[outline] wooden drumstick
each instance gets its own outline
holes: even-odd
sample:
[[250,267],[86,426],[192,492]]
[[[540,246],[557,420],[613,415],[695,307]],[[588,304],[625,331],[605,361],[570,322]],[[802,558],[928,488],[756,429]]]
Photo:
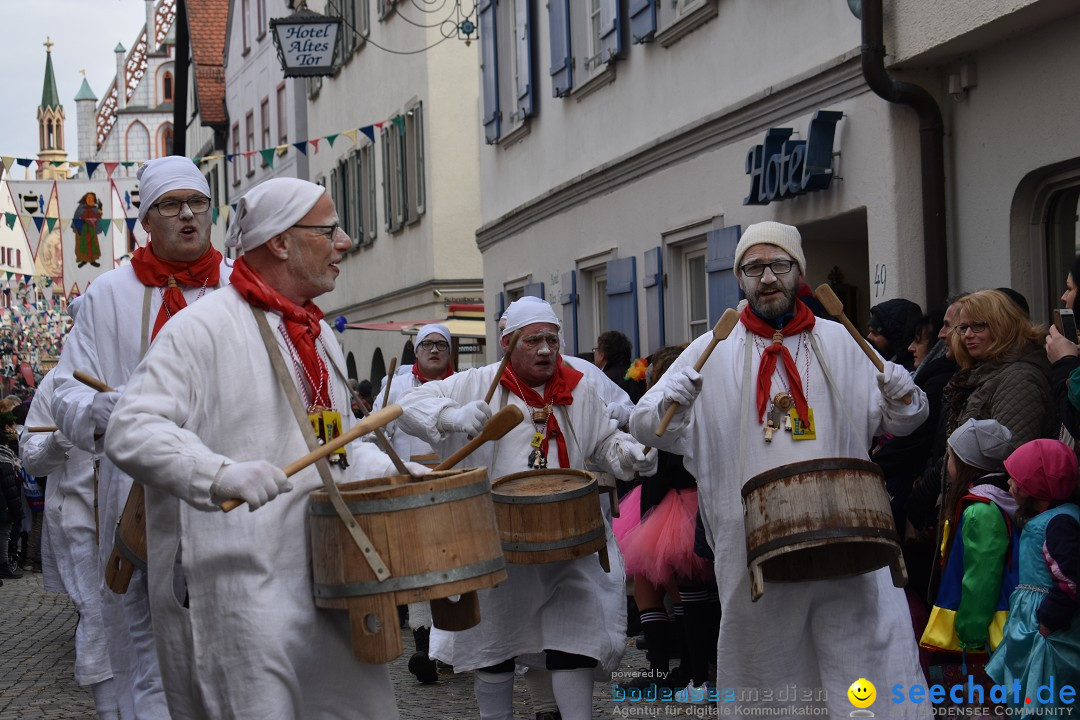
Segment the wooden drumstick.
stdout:
[[[831,287],[828,283],[817,286],[814,293],[827,312],[841,322],[875,366],[879,372],[884,372],[884,364],[881,358],[868,342],[854,326],[844,313],[843,305]],[[902,399],[905,404],[911,404],[911,393],[905,395]]]
[[110,392],[115,390],[109,386],[99,379],[79,370],[75,370],[73,373],[73,377],[84,384],[100,392]]
[[512,333],[507,347],[494,378],[485,397],[485,402],[490,404],[495,392],[499,385],[503,373],[512,353],[515,348],[521,333],[520,328]]
[[[696,372],[700,372],[711,353],[718,343],[726,339],[739,320],[739,313],[729,307],[723,314],[714,327],[713,336],[693,367]],[[669,407],[655,433],[657,437],[662,437],[673,418],[679,403],[672,403]]]
[[[401,406],[394,404],[372,413],[344,433],[297,460],[282,468],[286,476],[290,477],[306,467],[338,450],[359,437],[398,418],[402,413]],[[238,499],[227,499],[221,503],[221,507],[224,512],[228,512],[240,506],[245,501]]]
[[[375,428],[373,432],[376,438],[377,443],[384,452],[389,456],[397,471],[403,475],[409,475],[411,474],[406,466],[380,428]],[[369,416],[371,412],[365,407],[362,399],[356,391],[349,384],[348,389],[357,404],[357,408],[360,412],[361,416],[365,418]]]
[[59,429],[55,426],[31,426],[25,428],[25,431],[31,433],[54,432]]
[[[515,405],[508,405],[490,417],[478,435],[467,442],[464,446],[433,468],[434,471],[447,470],[453,467],[474,451],[481,445],[491,440],[501,439],[508,431],[522,422],[524,418],[523,412]],[[417,479],[423,480],[423,476]]]
[[387,377],[386,385],[384,389],[384,393],[382,401],[384,408],[389,404],[389,397],[391,385],[396,371],[398,360],[395,356],[391,361]]

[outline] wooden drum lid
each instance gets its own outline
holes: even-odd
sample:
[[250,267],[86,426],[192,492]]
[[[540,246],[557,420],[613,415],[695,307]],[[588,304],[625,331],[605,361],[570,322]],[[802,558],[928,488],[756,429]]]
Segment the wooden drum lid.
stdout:
[[848,458],[826,458],[780,466],[751,478],[742,488],[748,569],[750,573],[752,600],[756,601],[764,592],[764,582],[794,582],[851,576],[890,566],[895,587],[906,586],[907,575],[882,475],[877,465],[868,461]]
[[[464,630],[479,622],[479,607],[475,591],[497,585],[507,577],[485,468],[435,472],[418,479],[402,475],[344,484],[339,488],[349,510],[391,572],[391,578],[379,581],[335,511],[324,489],[310,493],[309,516],[315,602],[318,607],[349,610],[353,653],[363,662],[384,664],[403,653],[396,606],[431,600],[434,623],[444,630]],[[454,604],[440,599],[458,595],[462,598]]]
[[520,564],[538,564],[570,560],[599,552],[601,565],[609,572],[606,544],[606,531],[600,507],[597,482],[590,472],[559,468],[527,471],[501,477],[492,483],[492,493],[502,546],[508,562]]

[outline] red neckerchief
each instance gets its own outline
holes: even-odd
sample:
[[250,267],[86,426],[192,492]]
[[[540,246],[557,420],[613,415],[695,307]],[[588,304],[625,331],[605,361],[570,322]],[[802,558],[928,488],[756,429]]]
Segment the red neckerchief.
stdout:
[[189,263],[181,263],[164,260],[155,255],[152,250],[152,242],[148,242],[146,246],[137,248],[132,255],[131,263],[137,278],[144,286],[164,288],[162,305],[156,317],[151,339],[155,337],[160,329],[170,317],[187,306],[187,302],[179,286],[196,287],[216,286],[219,281],[219,274],[222,255],[211,245],[199,259]]
[[318,383],[318,387],[312,387],[312,405],[331,407],[328,368],[316,348],[316,339],[320,336],[323,313],[310,299],[302,306],[298,306],[273,288],[240,257],[234,263],[230,283],[250,305],[265,310],[280,313],[283,317],[288,335],[310,383]]
[[813,328],[816,318],[806,305],[796,299],[794,318],[785,324],[782,330],[778,330],[757,315],[747,306],[742,312],[740,318],[747,330],[758,336],[774,340],[766,348],[763,354],[757,378],[757,408],[759,415],[759,423],[763,421],[769,399],[771,395],[771,383],[777,360],[777,355],[781,356],[790,384],[790,390],[799,418],[809,426],[808,406],[799,373],[794,360],[789,352],[777,335],[788,337]]
[[[519,380],[513,371],[511,363],[507,363],[499,384],[522,399],[531,408],[542,408],[551,405],[571,405],[573,401],[572,392],[584,375],[563,362],[561,356],[556,355],[556,370],[545,387],[545,393],[543,397]],[[560,467],[566,468],[571,467],[564,437],[559,427],[556,414],[552,411],[548,416],[545,435],[539,450],[547,457],[549,438],[554,437],[557,445]]]
[[[417,364],[413,362],[411,371],[413,376],[415,376],[422,385],[432,379],[427,378],[422,375]],[[445,379],[451,376],[454,372],[448,363],[446,371],[439,380]]]

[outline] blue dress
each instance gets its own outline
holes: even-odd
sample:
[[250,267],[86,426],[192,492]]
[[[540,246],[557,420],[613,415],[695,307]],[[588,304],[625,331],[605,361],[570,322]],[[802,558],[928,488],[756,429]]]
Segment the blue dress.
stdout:
[[[1042,553],[1047,525],[1053,517],[1065,512],[1080,522],[1080,509],[1075,504],[1067,503],[1043,512],[1030,520],[1023,529],[1020,541],[1020,583],[1010,598],[1010,610],[1002,641],[984,670],[996,683],[1009,686],[1008,697],[1010,705],[1024,707],[1026,698],[1032,698],[1028,708],[1036,706],[1035,693],[1040,686],[1049,686],[1053,677],[1053,700],[1057,703],[1059,690],[1064,684],[1080,689],[1080,619],[1075,619],[1068,629],[1053,632],[1048,638],[1040,634],[1036,612],[1054,582]],[[1018,678],[1022,690],[1018,703],[1014,703],[1012,684]],[[1062,706],[1038,703],[1038,707]]]

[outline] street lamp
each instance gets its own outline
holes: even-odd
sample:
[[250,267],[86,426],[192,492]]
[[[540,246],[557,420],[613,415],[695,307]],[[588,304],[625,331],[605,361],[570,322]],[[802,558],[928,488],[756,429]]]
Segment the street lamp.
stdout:
[[304,7],[288,17],[271,19],[270,24],[280,63],[286,77],[323,76],[333,74],[337,45],[343,23],[341,17],[330,17],[319,14]]

